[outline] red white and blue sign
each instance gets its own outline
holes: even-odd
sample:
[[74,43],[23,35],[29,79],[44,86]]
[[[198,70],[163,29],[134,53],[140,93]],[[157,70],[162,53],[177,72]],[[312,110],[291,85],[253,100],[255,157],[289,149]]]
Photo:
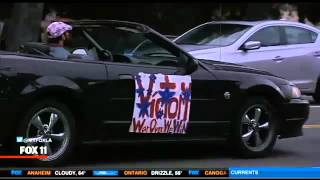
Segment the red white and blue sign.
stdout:
[[188,126],[191,102],[191,77],[187,75],[187,76],[174,75],[152,74],[139,73],[135,78],[135,99],[133,116],[129,132],[140,133],[160,133],[181,134],[185,134]]

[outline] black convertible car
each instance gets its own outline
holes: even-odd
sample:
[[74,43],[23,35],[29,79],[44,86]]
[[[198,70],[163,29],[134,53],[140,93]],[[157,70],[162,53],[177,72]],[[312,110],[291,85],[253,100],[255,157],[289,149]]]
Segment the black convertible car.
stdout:
[[238,154],[243,157],[260,157],[271,153],[277,138],[302,136],[302,127],[309,113],[309,103],[300,98],[300,91],[294,84],[266,72],[238,65],[196,59],[175,45],[166,38],[145,25],[136,23],[110,20],[89,21],[71,21],[74,43],[69,48],[72,53],[67,60],[57,59],[49,55],[50,48],[44,44],[37,42],[24,43],[18,53],[0,52],[0,109],[1,113],[0,140],[3,148],[18,151],[21,142],[31,146],[45,146],[48,157],[34,161],[45,164],[54,164],[64,161],[71,155],[75,145],[108,143],[113,142],[190,141],[226,139],[237,149]]

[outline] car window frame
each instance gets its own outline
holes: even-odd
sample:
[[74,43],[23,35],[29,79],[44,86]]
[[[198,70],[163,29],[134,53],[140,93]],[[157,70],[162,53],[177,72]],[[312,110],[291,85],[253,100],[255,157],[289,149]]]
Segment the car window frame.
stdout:
[[260,49],[261,48],[276,47],[282,46],[286,44],[283,43],[285,43],[281,28],[281,26],[277,25],[266,25],[268,26],[263,26],[258,29],[249,35],[248,34],[248,38],[246,38],[246,39],[241,45],[239,48],[240,49],[245,43],[249,41],[249,39],[255,35],[257,33],[267,28],[276,28],[274,27],[278,28],[278,32],[280,37],[280,43],[276,45],[264,46],[261,45]]
[[[316,32],[306,28],[299,26],[288,25],[290,24],[281,26],[282,31],[284,39],[285,39],[285,45],[287,46],[291,46],[302,45],[315,44],[319,38],[319,33]],[[312,33],[315,33],[317,36],[315,40],[313,41],[315,42],[306,43],[302,43],[288,44],[287,37],[285,30],[286,27],[290,27],[302,29],[308,31]]]
[[[253,34],[262,29],[267,27],[274,26],[280,26],[278,27],[286,26],[291,25],[289,26],[300,27],[309,30],[318,34],[318,36],[314,44],[313,42],[312,45],[314,45],[320,41],[320,30],[317,29],[313,27],[309,27],[303,24],[292,24],[286,23],[288,24],[280,23],[276,23],[274,24],[268,24],[257,27],[253,26],[252,31],[249,31],[243,35],[243,38],[240,38],[238,42],[237,43],[236,50],[239,51],[244,51],[240,49],[248,40]],[[307,46],[311,44],[311,43],[307,44],[294,44],[290,45],[286,44],[276,46],[262,47],[253,51],[258,51],[262,49],[262,50],[266,48],[275,48],[273,47],[282,48],[280,49],[285,48],[289,46]],[[283,37],[283,32],[281,38],[283,39],[286,37]]]

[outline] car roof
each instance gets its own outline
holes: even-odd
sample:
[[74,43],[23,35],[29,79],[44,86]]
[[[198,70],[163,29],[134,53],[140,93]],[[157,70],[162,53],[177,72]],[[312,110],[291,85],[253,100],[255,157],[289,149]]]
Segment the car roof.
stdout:
[[147,31],[151,29],[147,26],[143,24],[135,22],[128,21],[114,20],[107,20],[103,19],[97,20],[92,20],[87,19],[83,20],[71,20],[66,23],[70,23],[73,26],[84,26],[101,25],[110,25],[121,26],[125,26],[135,28],[140,30],[141,31]]
[[229,20],[231,21],[213,21],[206,23],[209,24],[238,24],[243,25],[254,26],[260,23],[262,21],[233,21]]
[[303,23],[290,21],[288,20],[261,20],[257,21],[212,21],[207,23],[210,24],[236,24],[252,26],[261,25],[267,25],[278,24],[291,25],[306,26],[314,28],[314,27]]

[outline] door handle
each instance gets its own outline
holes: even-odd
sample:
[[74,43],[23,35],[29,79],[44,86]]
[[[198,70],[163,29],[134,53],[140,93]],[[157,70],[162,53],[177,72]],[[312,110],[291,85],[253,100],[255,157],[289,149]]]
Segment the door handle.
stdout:
[[124,80],[133,80],[133,76],[128,74],[121,74],[120,76],[119,74],[119,79]]
[[271,60],[278,61],[282,61],[284,58],[280,56],[277,56],[275,57]]

